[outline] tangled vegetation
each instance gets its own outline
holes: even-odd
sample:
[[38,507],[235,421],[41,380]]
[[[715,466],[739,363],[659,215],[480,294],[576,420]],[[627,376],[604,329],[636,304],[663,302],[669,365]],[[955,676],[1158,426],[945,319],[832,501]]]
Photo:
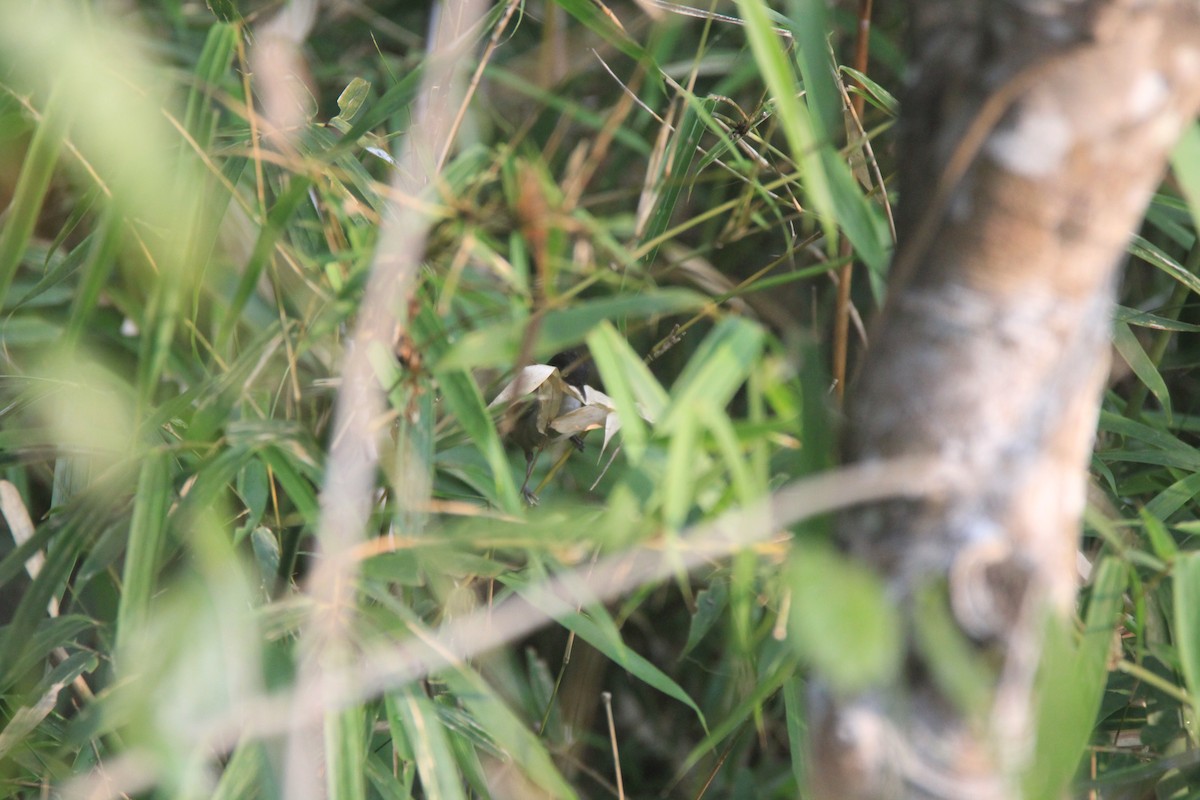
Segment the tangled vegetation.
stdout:
[[[813,1],[719,3],[692,13],[668,3],[503,2],[458,21],[411,1],[329,3],[306,20],[302,3],[251,9],[230,1],[121,4],[53,1],[0,8],[0,469],[0,624],[0,793],[10,796],[335,797],[796,797],[804,783],[805,677],[816,668],[851,690],[895,679],[903,668],[895,619],[879,581],[828,548],[823,515],[874,492],[917,491],[921,475],[834,473],[838,400],[886,287],[902,20],[879,8],[864,73],[854,14]],[[1029,786],[1182,798],[1200,789],[1196,712],[1200,696],[1200,470],[1199,311],[1200,131],[1192,129],[1135,242],[1113,334],[1118,357],[1102,416],[1080,563],[1085,583],[1078,626],[1060,635],[1044,693],[1043,746]],[[544,404],[542,419],[495,397],[527,366],[547,382],[509,392]],[[949,643],[946,679],[971,689],[973,668]],[[1087,626],[1119,605],[1120,627]],[[358,496],[335,453],[368,485]],[[428,32],[455,24],[466,34],[439,41]],[[345,370],[357,354],[370,389]],[[539,426],[520,446],[511,439],[520,424]]]

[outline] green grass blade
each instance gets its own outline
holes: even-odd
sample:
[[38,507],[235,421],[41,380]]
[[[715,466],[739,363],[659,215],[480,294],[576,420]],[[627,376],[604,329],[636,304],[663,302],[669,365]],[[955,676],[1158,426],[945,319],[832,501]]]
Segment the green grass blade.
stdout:
[[738,6],[742,13],[752,51],[777,107],[777,114],[794,158],[802,167],[806,190],[821,218],[828,239],[836,240],[836,224],[832,215],[833,203],[828,181],[818,157],[819,138],[808,108],[799,100],[795,77],[763,0],[739,0]]
[[[708,301],[698,293],[682,289],[662,289],[643,294],[614,296],[572,303],[570,307],[547,312],[543,317],[534,346],[535,357],[547,357],[584,341],[596,327],[609,320],[639,319],[680,313],[701,308]],[[522,316],[507,322],[483,327],[466,334],[452,345],[438,364],[439,369],[467,369],[485,367],[511,367],[516,360],[529,320]]]
[[40,662],[48,658],[55,649],[61,647],[76,647],[79,640],[91,635],[95,635],[96,621],[75,614],[60,617],[48,618],[39,623],[35,632],[25,643],[19,658],[12,666],[14,674],[22,674],[32,669]]
[[575,800],[578,796],[558,770],[544,744],[531,732],[527,723],[512,712],[480,675],[473,671],[461,668],[446,671],[442,677],[459,702],[490,735],[494,744],[510,762],[509,768],[519,769],[527,779],[556,800]]
[[849,66],[841,65],[840,70],[849,75],[866,90],[863,94],[877,106],[885,111],[891,116],[896,116],[899,112],[899,103],[894,95],[878,83],[863,73]]
[[330,800],[366,800],[365,766],[366,756],[366,712],[363,706],[355,706],[326,715],[324,730],[325,740],[327,789]]
[[1102,411],[1100,415],[1100,430],[1126,437],[1168,454],[1174,463],[1194,471],[1200,471],[1200,450],[1179,439],[1168,431],[1126,418],[1110,411]]
[[247,738],[238,745],[222,771],[211,800],[244,800],[248,798],[270,798],[278,795],[277,790],[273,791],[272,782],[262,743]]
[[1182,188],[1195,225],[1200,228],[1200,124],[1193,124],[1184,131],[1172,154],[1171,164]]
[[79,514],[72,514],[70,518],[56,534],[54,546],[49,549],[43,566],[21,598],[7,626],[0,635],[0,693],[6,692],[20,675],[16,670],[22,662],[22,654],[41,621],[46,618],[48,605],[51,599],[57,596],[74,567],[86,541],[86,531],[91,530]]
[[[552,601],[554,607],[540,609],[546,614],[557,619],[565,627],[575,633],[637,679],[690,708],[707,732],[707,722],[701,709],[682,687],[641,655],[626,645],[615,622],[602,606],[593,606],[586,612],[572,610],[560,601]],[[516,585],[518,593],[522,592],[522,586]],[[580,597],[580,602],[586,602],[588,597]]]
[[649,56],[636,41],[631,38],[627,32],[616,24],[611,17],[603,13],[596,3],[589,0],[554,0],[555,4],[562,8],[584,25],[628,56],[638,61],[649,60]]
[[189,93],[184,114],[184,125],[198,146],[206,149],[211,145],[217,122],[217,115],[210,105],[213,90],[223,76],[227,74],[237,47],[237,40],[241,33],[241,25],[219,23],[212,26],[209,30],[195,70],[195,81]]
[[266,223],[261,229],[250,256],[242,270],[242,274],[233,296],[224,312],[224,318],[216,338],[216,349],[223,351],[240,318],[246,304],[258,283],[264,269],[272,256],[275,246],[284,232],[286,224],[306,197],[313,182],[304,176],[291,176],[287,187],[268,212]]
[[1200,473],[1193,473],[1175,482],[1158,494],[1145,506],[1144,512],[1160,520],[1165,520],[1189,503],[1200,491]]
[[1154,555],[1165,563],[1173,562],[1178,553],[1178,547],[1172,535],[1162,520],[1146,508],[1142,508],[1139,513],[1146,536],[1150,543]]
[[723,410],[738,389],[746,380],[754,363],[761,353],[764,335],[760,327],[741,318],[730,317],[721,321],[703,341],[672,388],[670,403],[661,422],[661,429],[670,433],[684,414],[692,414],[694,406],[701,405]]
[[1030,800],[1057,800],[1074,775],[1092,734],[1092,728],[1108,678],[1107,665],[1112,645],[1114,629],[1122,609],[1122,600],[1126,582],[1126,565],[1115,558],[1105,558],[1095,569],[1090,603],[1086,614],[1084,633],[1078,645],[1071,642],[1074,633],[1061,624],[1051,624],[1045,639],[1041,669],[1037,731],[1037,742],[1031,767],[1023,779],[1024,797]]
[[697,410],[699,420],[712,436],[723,462],[728,470],[739,504],[748,505],[767,491],[765,486],[756,486],[747,463],[745,455],[728,416],[723,410],[711,405],[702,405]]
[[272,446],[264,449],[261,453],[262,460],[268,465],[287,498],[293,503],[301,516],[306,527],[314,529],[319,517],[319,503],[315,486],[316,476],[312,474],[305,475],[309,470],[301,460],[296,458],[285,449]]
[[697,440],[700,432],[696,408],[673,403],[672,423],[667,451],[667,458],[661,487],[664,523],[672,530],[681,530],[687,521],[698,486],[698,475],[705,460],[701,455],[702,451]]
[[789,570],[792,604],[789,621],[790,639],[803,659],[814,668],[837,694],[850,693],[888,684],[901,670],[904,648],[901,632],[903,626],[898,611],[887,596],[882,581],[865,567],[816,542],[793,554]]
[[490,500],[509,513],[515,513],[520,506],[516,483],[495,424],[490,415],[476,384],[467,373],[457,370],[433,372],[441,389],[447,410],[457,418],[473,444],[485,458],[492,472],[494,495]]
[[130,636],[143,629],[157,583],[159,563],[163,552],[167,527],[167,513],[172,497],[170,459],[162,452],[150,451],[143,460],[136,491],[122,578],[122,589],[117,610],[117,633],[118,651]]
[[603,322],[587,338],[588,347],[605,385],[606,392],[612,399],[622,426],[621,434],[624,448],[631,463],[638,463],[644,454],[649,433],[641,414],[643,410],[651,420],[658,420],[667,402],[667,394],[629,344],[609,322]]
[[1174,609],[1173,640],[1178,650],[1185,684],[1192,699],[1193,710],[1200,709],[1200,552],[1193,551],[1180,555],[1175,562],[1173,572],[1173,603]]
[[875,206],[868,203],[864,197],[848,166],[834,150],[828,147],[822,149],[820,156],[829,182],[834,216],[845,232],[857,254],[876,278],[876,283],[881,285],[887,268],[890,249],[890,238],[885,221]]
[[[711,112],[716,104],[715,100],[689,98],[683,118],[676,129],[673,146],[668,158],[664,160],[659,174],[653,184],[653,192],[658,197],[638,244],[643,245],[659,238],[668,227],[698,150],[700,139],[707,127],[697,108],[702,109],[705,117],[711,118]],[[659,248],[655,245],[646,250],[643,257],[645,264],[652,261]]]
[[17,760],[28,752],[35,752],[37,745],[33,739],[42,723],[54,711],[61,692],[76,677],[86,671],[93,671],[97,662],[95,655],[88,652],[77,652],[66,658],[43,680],[32,694],[33,703],[11,710],[11,700],[5,718],[5,723],[0,730],[0,761],[11,763],[15,755]]
[[101,214],[82,269],[83,275],[72,299],[64,335],[70,344],[78,343],[99,303],[101,294],[111,275],[122,239],[124,228],[123,218],[114,204],[108,203]]
[[696,609],[690,620],[687,639],[678,657],[681,661],[710,633],[725,611],[728,605],[729,585],[725,580],[713,579],[707,587],[697,592],[695,600]]
[[1169,423],[1171,418],[1171,400],[1168,388],[1157,367],[1144,350],[1127,323],[1118,323],[1114,326],[1113,342],[1116,349],[1129,365],[1135,374],[1146,386],[1159,402],[1165,413]]
[[805,712],[806,705],[804,701],[804,686],[799,678],[792,678],[783,684],[784,708],[792,773],[801,792],[808,786],[808,752],[809,754],[807,719]]
[[[789,658],[775,665],[768,674],[760,676],[754,682],[752,691],[740,700],[705,736],[691,751],[681,764],[679,772],[689,771],[707,755],[712,753],[719,744],[751,723],[761,714],[763,707],[775,693],[793,683],[797,668],[795,658]],[[795,743],[796,749],[803,749],[805,741],[801,739]]]
[[33,135],[21,167],[13,197],[7,209],[7,217],[0,229],[0,309],[5,306],[7,293],[24,255],[44,201],[57,160],[66,121],[63,94],[57,90],[52,92]]
[[789,26],[797,52],[797,59],[805,91],[805,98],[812,115],[817,140],[824,145],[832,145],[839,137],[843,126],[842,103],[841,95],[836,84],[827,36],[831,29],[825,3],[821,0],[791,0],[789,7],[794,22]]
[[1130,254],[1156,267],[1177,281],[1185,285],[1193,292],[1200,293],[1200,277],[1188,271],[1185,267],[1154,244],[1140,236],[1134,235],[1131,239],[1128,248]]
[[402,734],[396,738],[408,742],[413,750],[411,756],[421,781],[422,794],[430,800],[467,800],[446,730],[433,703],[415,687],[407,686],[386,696],[386,711],[390,730]]
[[[739,0],[752,50],[777,106],[779,119],[794,160],[801,168],[805,191],[818,215],[827,240],[828,252],[835,253],[839,225],[844,229],[859,256],[875,274],[882,273],[887,261],[887,235],[878,214],[866,203],[849,169],[822,133],[821,124],[798,97],[795,76],[762,0]],[[832,81],[827,55],[822,55],[825,67],[810,67],[813,81]],[[805,60],[816,59],[817,44],[809,44]],[[823,40],[819,44],[820,51],[827,53]]]

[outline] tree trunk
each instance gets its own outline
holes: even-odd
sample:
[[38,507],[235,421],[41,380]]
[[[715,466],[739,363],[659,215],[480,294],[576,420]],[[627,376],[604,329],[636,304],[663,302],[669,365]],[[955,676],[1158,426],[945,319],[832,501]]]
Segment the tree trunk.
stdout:
[[1075,599],[1077,542],[1089,459],[1109,353],[1110,311],[1123,250],[1162,174],[1171,147],[1200,104],[1200,3],[1191,0],[912,0],[913,80],[902,107],[900,239],[890,294],[849,401],[845,453],[849,461],[932,454],[953,462],[963,483],[948,496],[870,506],[845,515],[838,523],[839,544],[881,573],[912,629],[915,599],[929,587],[939,587],[963,636],[996,663],[991,710],[983,725],[969,721],[936,685],[924,653],[909,645],[902,688],[854,698],[818,697],[814,707],[814,772],[819,794],[832,798],[1015,798],[1016,778],[1032,747],[1032,686],[1045,610],[1068,615]]

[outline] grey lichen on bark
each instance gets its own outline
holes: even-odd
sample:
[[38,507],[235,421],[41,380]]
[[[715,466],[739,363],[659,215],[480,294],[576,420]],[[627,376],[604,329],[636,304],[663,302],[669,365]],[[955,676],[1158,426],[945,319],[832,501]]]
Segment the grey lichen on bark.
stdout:
[[848,402],[844,454],[849,462],[932,454],[953,464],[962,481],[949,496],[869,505],[844,515],[836,526],[839,545],[882,575],[913,632],[918,597],[935,586],[965,640],[993,665],[990,703],[984,714],[967,713],[934,679],[929,654],[910,644],[900,684],[851,698],[814,693],[813,774],[819,795],[840,798],[1014,798],[1033,742],[1034,679],[1045,613],[1069,614],[1076,593],[1075,559],[1088,465],[1107,365],[1114,288],[1126,244],[1162,174],[1170,148],[1200,105],[1200,4],[1193,0],[911,0],[912,76],[901,111],[899,244],[889,295]]

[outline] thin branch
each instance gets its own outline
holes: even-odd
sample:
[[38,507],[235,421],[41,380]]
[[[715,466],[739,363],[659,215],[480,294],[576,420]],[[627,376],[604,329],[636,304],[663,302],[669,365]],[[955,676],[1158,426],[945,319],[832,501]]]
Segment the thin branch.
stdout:
[[[313,613],[301,642],[296,690],[299,697],[344,697],[348,690],[342,668],[350,660],[347,629],[354,601],[356,562],[352,551],[363,539],[373,503],[378,456],[379,420],[385,412],[385,395],[372,364],[373,353],[390,351],[396,332],[406,327],[405,311],[434,217],[423,209],[429,202],[402,202],[406,199],[432,200],[439,165],[432,158],[451,133],[452,111],[460,99],[453,96],[453,73],[470,40],[463,35],[483,17],[483,0],[463,0],[436,8],[425,73],[413,116],[414,120],[397,165],[360,314],[346,352],[324,482],[318,528],[319,557],[307,589],[313,601]],[[288,737],[285,796],[292,798],[320,797],[323,780],[320,775],[322,738],[315,728],[321,721],[305,714],[302,702],[280,711],[280,720],[288,720]]]
[[509,0],[509,4],[503,16],[497,24],[473,74],[467,89],[459,105],[458,110],[447,134],[437,162],[437,170],[441,170],[447,161],[449,154],[468,109],[481,81],[484,70],[498,46],[505,31],[514,14],[521,5],[521,0]]
[[[379,645],[360,653],[355,661],[331,666],[321,692],[312,692],[302,681],[289,691],[249,697],[196,732],[194,738],[212,753],[228,752],[243,738],[268,738],[288,732],[296,726],[318,724],[329,712],[352,705],[446,668],[461,668],[465,661],[510,643],[583,606],[612,601],[642,586],[662,582],[780,535],[798,522],[852,506],[898,497],[933,497],[960,490],[960,469],[939,457],[908,457],[850,465],[792,482],[761,502],[682,531],[667,548],[661,541],[641,545],[537,583],[495,605],[488,604],[433,631],[412,627],[413,638],[398,644]],[[119,797],[127,789],[97,769],[63,787],[66,799]],[[109,767],[144,763],[144,753],[134,750],[107,763]],[[135,786],[144,789],[146,776],[139,773]]]

